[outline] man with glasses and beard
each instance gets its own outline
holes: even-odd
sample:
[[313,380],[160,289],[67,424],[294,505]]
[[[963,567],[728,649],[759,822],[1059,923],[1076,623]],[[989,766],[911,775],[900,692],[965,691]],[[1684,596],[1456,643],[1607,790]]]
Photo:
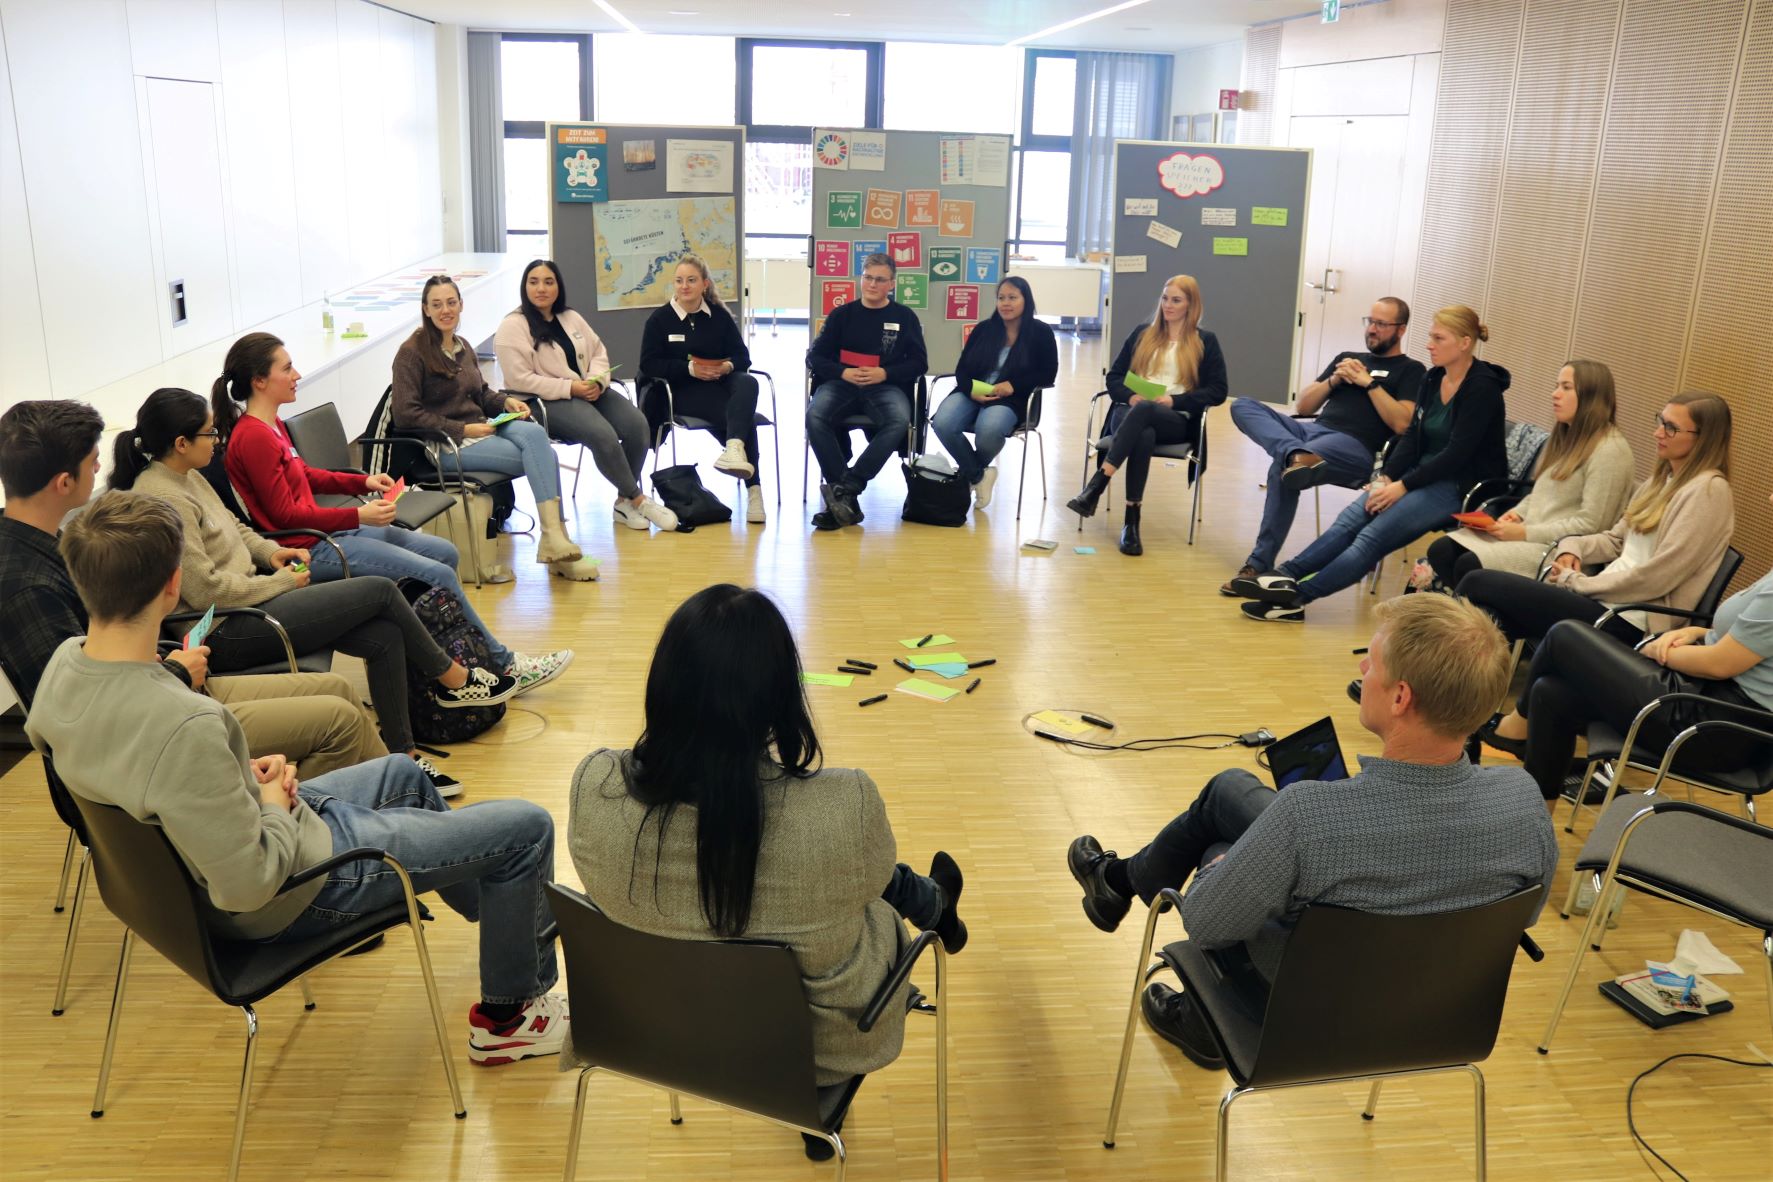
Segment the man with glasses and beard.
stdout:
[[[1375,454],[1390,438],[1408,428],[1425,371],[1423,364],[1403,354],[1403,340],[1411,313],[1405,300],[1388,296],[1374,302],[1364,320],[1366,350],[1340,352],[1314,382],[1302,389],[1293,414],[1317,418],[1294,418],[1256,400],[1241,397],[1232,403],[1231,416],[1238,429],[1271,456],[1263,514],[1254,548],[1236,577],[1249,578],[1270,571],[1293,522],[1300,492],[1320,484],[1357,485],[1371,476]],[[1227,582],[1220,594],[1234,595]]]

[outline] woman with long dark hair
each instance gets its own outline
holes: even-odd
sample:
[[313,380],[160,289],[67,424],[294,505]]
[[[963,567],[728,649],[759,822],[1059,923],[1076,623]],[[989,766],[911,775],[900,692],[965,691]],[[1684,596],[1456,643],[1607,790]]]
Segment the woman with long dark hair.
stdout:
[[663,504],[646,497],[639,483],[651,439],[645,418],[632,402],[610,388],[612,366],[605,346],[580,313],[568,306],[563,278],[553,260],[537,259],[527,265],[520,283],[520,304],[501,321],[493,340],[506,388],[547,402],[547,431],[553,438],[587,447],[599,472],[616,488],[615,521],[643,531],[654,525],[667,532],[678,529],[677,516]]
[[[393,581],[374,575],[311,586],[310,550],[278,546],[237,520],[200,472],[211,462],[218,433],[211,410],[202,396],[180,388],[154,390],[139,410],[134,427],[118,435],[109,486],[157,495],[175,507],[183,523],[181,607],[187,610],[257,606],[281,623],[298,655],[331,647],[364,660],[370,695],[384,743],[391,752],[404,752],[419,762],[445,797],[460,794],[460,784],[418,756],[407,704],[407,665],[433,681],[436,704],[452,708],[495,704],[514,695],[517,680],[485,669],[468,669],[451,659],[433,640]],[[229,617],[208,636],[210,672],[224,674],[284,660],[286,650],[268,623],[256,617]]]
[[[457,574],[458,552],[450,540],[394,525],[395,503],[380,497],[344,507],[322,507],[315,493],[386,494],[395,483],[386,473],[367,475],[311,467],[298,456],[277,411],[295,402],[300,376],[281,340],[268,333],[250,333],[236,341],[225,358],[223,372],[212,387],[211,403],[216,425],[226,442],[224,461],[228,477],[256,526],[268,532],[310,528],[330,532],[355,575],[375,574],[396,580],[407,577],[452,591],[468,619],[486,638],[495,667],[517,678],[520,695],[557,677],[574,658],[570,649],[534,656],[507,649],[478,615]],[[313,548],[314,536],[284,539],[313,553],[310,568],[317,584],[345,577],[340,554],[328,546]]]
[[[995,313],[972,330],[956,364],[955,387],[932,417],[932,429],[956,462],[960,475],[973,486],[976,508],[988,506],[998,473],[992,463],[1010,435],[1026,420],[1030,396],[1035,389],[1053,385],[1057,372],[1057,350],[1051,327],[1035,318],[1036,304],[1030,285],[1022,276],[1007,276],[997,285]],[[966,440],[967,431],[974,432],[975,442]]]
[[964,883],[952,858],[938,851],[926,877],[899,863],[884,804],[874,782],[860,770],[825,768],[801,682],[801,662],[788,624],[772,601],[759,591],[721,583],[694,594],[672,614],[658,643],[645,690],[645,730],[631,751],[594,751],[576,769],[571,790],[569,841],[572,858],[591,900],[614,921],[631,928],[681,939],[745,938],[786,943],[797,956],[812,1012],[817,1083],[827,1086],[879,1068],[898,1056],[903,1036],[904,1005],[890,1004],[875,1030],[861,1034],[855,1022],[907,940],[901,917],[939,934],[949,952],[959,952],[968,935],[955,910]]

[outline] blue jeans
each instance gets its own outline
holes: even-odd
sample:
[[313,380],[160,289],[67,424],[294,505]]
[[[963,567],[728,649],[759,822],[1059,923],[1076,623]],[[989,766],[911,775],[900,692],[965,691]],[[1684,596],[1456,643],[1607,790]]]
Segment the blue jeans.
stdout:
[[[909,428],[912,403],[909,395],[899,387],[884,384],[863,388],[841,381],[829,381],[817,387],[807,410],[806,434],[825,481],[859,493],[883,468],[894,451],[905,444]],[[865,449],[852,465],[848,463],[842,420],[859,411],[867,415],[873,423]]]
[[[462,604],[468,621],[486,637],[496,672],[509,670],[514,658],[511,651],[503,646],[478,616],[457,575],[458,552],[449,540],[395,526],[364,526],[354,530],[338,532],[333,535],[349,561],[354,575],[380,575],[396,581],[403,577],[415,578],[432,586],[448,587]],[[344,575],[335,550],[321,542],[310,548],[313,582],[320,583],[341,579]]]
[[[527,477],[532,495],[537,504],[560,497],[559,469],[547,431],[538,424],[528,420],[514,420],[498,426],[495,436],[482,438],[461,450],[462,463],[468,470],[492,472],[511,477]],[[445,454],[443,464],[453,467],[451,459]]]
[[1280,480],[1290,454],[1308,450],[1326,461],[1329,483],[1346,485],[1364,482],[1370,475],[1375,455],[1358,438],[1329,429],[1317,422],[1297,420],[1253,399],[1243,398],[1232,401],[1230,415],[1237,428],[1273,459],[1267,475],[1265,502],[1257,539],[1245,563],[1260,571],[1270,571],[1293,525],[1300,493],[1285,488]]
[[1460,497],[1457,485],[1448,481],[1409,491],[1391,507],[1373,516],[1366,513],[1364,493],[1342,511],[1329,529],[1293,559],[1277,568],[1277,572],[1301,580],[1298,589],[1300,599],[1307,602],[1325,597],[1357,583],[1379,559],[1425,533],[1442,526],[1459,507]]
[[[932,420],[933,430],[949,454],[955,459],[959,472],[969,483],[978,484],[985,470],[1002,450],[1007,439],[1019,424],[1019,417],[1013,407],[1000,403],[978,403],[963,391],[956,390],[945,399]],[[968,430],[974,432],[977,441],[970,444],[965,435]]]
[[[552,937],[541,937],[552,923],[544,889],[552,874],[554,833],[552,817],[541,807],[521,800],[490,801],[451,811],[414,760],[400,754],[323,775],[300,787],[300,796],[332,830],[334,852],[366,846],[385,850],[405,868],[417,893],[436,891],[448,906],[479,927],[481,1000],[495,1004],[523,1003],[550,991],[557,979]],[[276,940],[310,938],[402,901],[399,876],[382,861],[357,861],[334,868],[316,899]]]

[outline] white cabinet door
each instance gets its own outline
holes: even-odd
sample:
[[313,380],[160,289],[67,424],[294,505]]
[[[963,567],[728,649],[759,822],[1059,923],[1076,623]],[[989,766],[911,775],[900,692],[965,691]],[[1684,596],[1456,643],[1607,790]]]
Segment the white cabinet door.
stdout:
[[[149,192],[164,355],[169,357],[230,334],[234,329],[223,174],[214,85],[208,83],[149,78],[138,80],[145,94],[144,147],[150,179]],[[175,304],[172,285],[183,284],[183,307]]]

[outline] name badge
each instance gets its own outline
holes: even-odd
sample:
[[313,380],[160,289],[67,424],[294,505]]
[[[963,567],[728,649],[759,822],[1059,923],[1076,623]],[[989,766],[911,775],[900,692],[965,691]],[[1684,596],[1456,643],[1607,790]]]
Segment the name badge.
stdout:
[[1389,376],[1389,370],[1369,370],[1369,376],[1375,379],[1381,379]]
[[883,329],[895,332],[899,331],[900,327],[899,323],[883,323]]
[[686,334],[677,333],[679,334],[669,334],[667,340],[671,343],[682,343],[686,341]]

